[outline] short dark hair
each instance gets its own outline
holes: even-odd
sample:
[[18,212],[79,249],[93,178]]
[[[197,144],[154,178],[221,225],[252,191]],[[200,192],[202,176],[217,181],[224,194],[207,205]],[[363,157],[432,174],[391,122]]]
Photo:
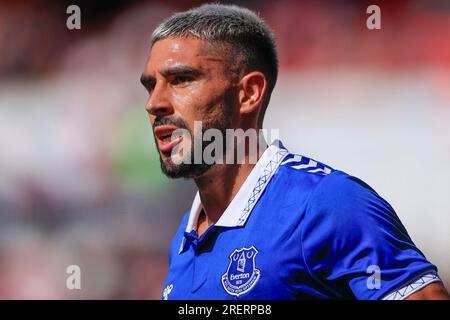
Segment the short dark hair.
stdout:
[[158,41],[171,37],[196,38],[209,42],[221,42],[231,45],[234,58],[241,60],[236,65],[236,60],[232,62],[242,71],[258,70],[264,74],[268,83],[268,89],[262,103],[261,116],[259,120],[261,124],[277,79],[278,71],[278,61],[275,41],[272,31],[256,13],[248,9],[234,5],[206,4],[187,11],[176,13],[161,23],[152,34],[151,45]]

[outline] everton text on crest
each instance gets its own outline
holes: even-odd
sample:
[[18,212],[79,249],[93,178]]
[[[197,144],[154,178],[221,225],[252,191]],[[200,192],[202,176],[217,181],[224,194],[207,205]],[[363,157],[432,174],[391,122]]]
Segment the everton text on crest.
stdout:
[[251,290],[260,278],[260,270],[256,268],[256,264],[255,259],[258,251],[253,245],[249,248],[243,248],[234,250],[229,257],[230,261],[228,266],[227,273],[223,274],[221,280],[223,287],[228,294],[239,297],[239,296],[244,294]]

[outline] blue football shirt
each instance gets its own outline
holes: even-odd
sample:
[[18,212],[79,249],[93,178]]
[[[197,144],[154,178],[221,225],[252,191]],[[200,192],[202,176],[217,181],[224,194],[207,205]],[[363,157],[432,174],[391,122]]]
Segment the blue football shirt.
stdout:
[[289,153],[281,142],[277,141],[267,148],[242,186],[219,220],[198,237],[196,231],[196,225],[202,206],[198,192],[193,202],[191,210],[186,213],[172,242],[169,255],[169,268],[162,299],[385,299],[403,299],[429,283],[440,280],[435,266],[431,264],[414,244],[391,206],[369,186],[357,178],[306,157]]

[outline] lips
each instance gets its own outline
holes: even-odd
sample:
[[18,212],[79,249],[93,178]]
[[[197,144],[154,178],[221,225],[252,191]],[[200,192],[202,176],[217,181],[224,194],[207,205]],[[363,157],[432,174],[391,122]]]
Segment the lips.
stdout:
[[173,139],[172,140],[172,135],[174,131],[178,129],[178,128],[172,125],[159,125],[161,126],[157,126],[154,130],[154,133],[157,140],[157,144],[160,151],[165,154],[169,154],[176,145],[181,142],[183,136],[179,136]]

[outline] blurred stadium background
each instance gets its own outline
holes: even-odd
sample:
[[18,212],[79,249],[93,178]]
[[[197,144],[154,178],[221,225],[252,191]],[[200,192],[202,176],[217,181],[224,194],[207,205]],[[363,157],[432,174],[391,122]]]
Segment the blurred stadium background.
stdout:
[[[198,5],[201,1],[111,1],[107,3],[90,1],[0,1],[0,299],[115,299],[159,299],[167,268],[168,246],[182,215],[189,207],[195,191],[194,183],[184,180],[170,181],[160,173],[158,157],[144,107],[147,94],[138,81],[149,51],[149,37],[155,26],[171,13]],[[293,151],[310,156],[365,180],[393,205],[415,242],[438,267],[448,289],[450,281],[450,1],[350,1],[253,1],[235,2],[258,11],[276,33],[282,70],[265,122],[266,128],[278,128],[283,142]],[[371,31],[366,28],[366,7],[377,3],[381,8],[382,29]],[[66,266],[79,264],[82,274],[81,290],[66,290]],[[81,9],[82,30],[66,29],[66,7],[77,3]]]

